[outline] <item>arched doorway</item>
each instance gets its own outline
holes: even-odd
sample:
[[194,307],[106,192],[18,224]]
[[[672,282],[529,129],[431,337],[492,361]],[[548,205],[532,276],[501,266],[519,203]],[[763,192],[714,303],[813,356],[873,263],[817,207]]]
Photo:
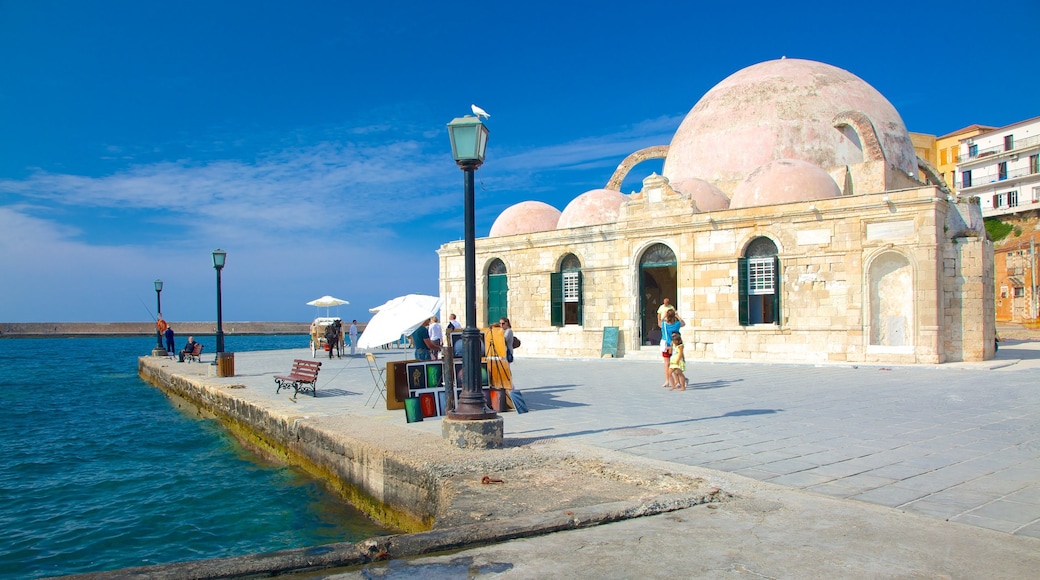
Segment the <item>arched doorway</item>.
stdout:
[[487,274],[486,324],[497,322],[504,317],[508,317],[508,283],[506,266],[501,260],[496,258],[488,265]]
[[660,329],[657,323],[657,311],[665,298],[669,299],[671,304],[678,309],[677,284],[677,263],[674,252],[666,245],[658,243],[648,247],[641,257],[639,263],[641,342],[644,346],[660,342]]

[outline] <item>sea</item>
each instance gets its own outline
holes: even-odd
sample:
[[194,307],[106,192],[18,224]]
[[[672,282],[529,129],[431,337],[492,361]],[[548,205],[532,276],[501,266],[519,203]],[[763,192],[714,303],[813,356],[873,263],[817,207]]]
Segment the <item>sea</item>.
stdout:
[[[137,377],[137,357],[150,354],[156,339],[143,337],[61,338],[0,338],[0,579],[43,577],[266,552],[363,539],[391,533],[296,468],[269,462],[238,444],[217,421],[179,411],[161,391]],[[225,336],[226,352],[298,348],[306,336]],[[215,352],[215,337],[195,335],[206,352]]]

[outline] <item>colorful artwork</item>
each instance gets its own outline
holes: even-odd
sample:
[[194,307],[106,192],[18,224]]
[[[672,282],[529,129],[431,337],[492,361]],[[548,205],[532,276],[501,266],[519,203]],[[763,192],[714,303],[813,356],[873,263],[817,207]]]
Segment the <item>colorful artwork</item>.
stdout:
[[427,388],[427,382],[426,365],[423,363],[412,363],[407,365],[408,381],[408,388],[414,390]]
[[443,386],[443,379],[442,377],[443,367],[442,363],[437,362],[435,363],[427,363],[425,368],[426,374],[426,388],[439,388]]
[[438,415],[438,407],[434,393],[422,393],[419,397],[421,410],[424,417],[434,417]]

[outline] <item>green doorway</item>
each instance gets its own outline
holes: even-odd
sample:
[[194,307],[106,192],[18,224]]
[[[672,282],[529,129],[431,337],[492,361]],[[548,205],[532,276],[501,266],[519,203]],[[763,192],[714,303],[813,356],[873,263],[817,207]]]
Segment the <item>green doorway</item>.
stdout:
[[640,260],[639,280],[640,284],[640,336],[642,345],[651,345],[659,343],[661,337],[657,319],[657,312],[666,297],[677,310],[677,264],[674,252],[665,244],[654,244],[645,251]]

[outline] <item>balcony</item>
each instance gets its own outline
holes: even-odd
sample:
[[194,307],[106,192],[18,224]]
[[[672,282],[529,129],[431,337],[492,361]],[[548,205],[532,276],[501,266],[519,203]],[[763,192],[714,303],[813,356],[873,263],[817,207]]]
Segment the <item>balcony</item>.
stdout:
[[965,155],[958,155],[957,162],[962,163],[976,159],[984,158],[1002,153],[1015,151],[1040,145],[1040,135],[1020,139],[1015,141],[1012,149],[1006,152],[1003,144],[983,149],[972,151]]
[[1012,171],[1008,171],[1006,177],[1001,177],[995,172],[989,175],[979,175],[973,174],[969,185],[965,186],[962,180],[957,181],[955,186],[958,191],[971,189],[989,185],[996,183],[1018,179],[1031,175],[1036,175],[1040,176],[1040,173],[1033,171],[1028,167],[1024,167]]

